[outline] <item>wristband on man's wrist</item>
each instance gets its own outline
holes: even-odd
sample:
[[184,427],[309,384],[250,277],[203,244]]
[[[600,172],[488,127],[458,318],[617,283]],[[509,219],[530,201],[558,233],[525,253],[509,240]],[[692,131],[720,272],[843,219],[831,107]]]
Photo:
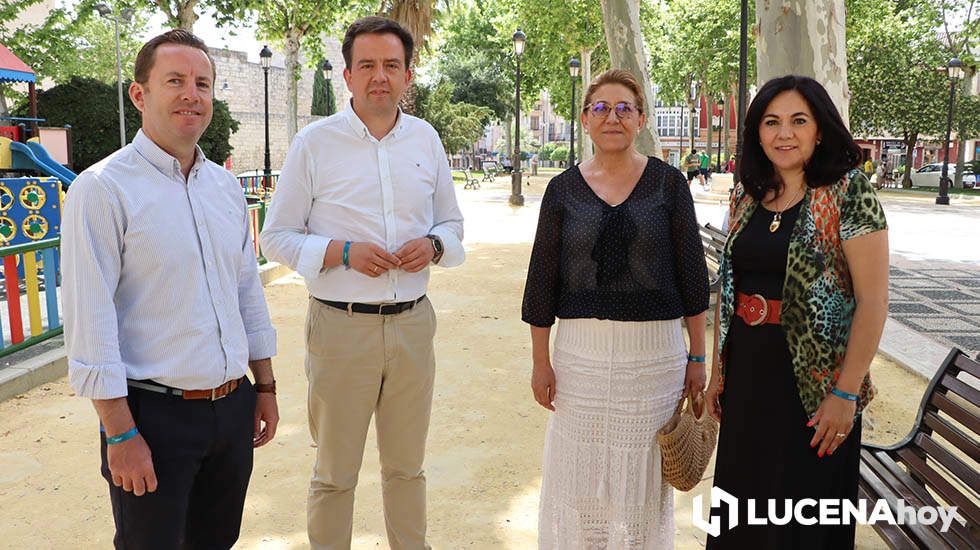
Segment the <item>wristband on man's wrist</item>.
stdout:
[[687,358],[689,362],[701,363],[705,363],[705,356],[703,355],[696,355],[688,354]]
[[352,242],[347,240],[344,245],[342,257],[342,264],[346,269],[350,269],[349,257],[349,253]]
[[112,445],[121,443],[133,438],[134,437],[139,434],[138,430],[134,425],[134,427],[120,434],[113,436],[106,436],[105,440],[107,445]]
[[269,393],[276,394],[276,381],[274,380],[270,383],[256,383],[253,385],[257,393]]

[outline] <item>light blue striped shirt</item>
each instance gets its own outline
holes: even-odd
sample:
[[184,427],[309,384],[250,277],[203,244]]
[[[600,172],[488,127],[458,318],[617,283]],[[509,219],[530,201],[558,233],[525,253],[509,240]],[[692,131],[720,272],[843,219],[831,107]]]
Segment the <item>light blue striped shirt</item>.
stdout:
[[245,375],[248,361],[272,357],[276,351],[276,333],[271,324],[258,274],[243,192],[232,174],[205,158],[199,147],[193,168],[185,181],[178,162],[139,130],[133,142],[80,174],[66,195],[62,231],[62,260],[65,334],[71,387],[82,397],[108,399],[127,395],[126,379],[149,379],[180,389],[209,389]]

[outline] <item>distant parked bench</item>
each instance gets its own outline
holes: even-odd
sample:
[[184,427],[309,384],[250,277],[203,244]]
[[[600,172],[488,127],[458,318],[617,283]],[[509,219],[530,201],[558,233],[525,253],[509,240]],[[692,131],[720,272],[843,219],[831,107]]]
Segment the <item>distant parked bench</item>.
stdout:
[[[980,472],[980,441],[980,365],[955,347],[949,354],[927,388],[919,409],[914,427],[904,441],[889,447],[862,444],[860,469],[859,498],[872,500],[885,499],[897,519],[897,500],[902,499],[910,506],[957,506],[957,518],[946,533],[940,532],[941,521],[929,526],[918,524],[894,525],[879,521],[872,526],[891,549],[980,548]],[[868,502],[868,511],[873,508],[874,502]]]
[[471,170],[467,168],[463,170],[464,176],[464,189],[472,189],[479,190],[482,182],[473,176]]
[[499,170],[498,162],[494,161],[483,161],[481,165],[484,174],[482,180],[482,181],[486,181],[493,182]]
[[699,227],[702,242],[706,261],[709,273],[709,285],[711,293],[716,293],[720,285],[719,276],[718,272],[727,239],[727,234],[709,223]]

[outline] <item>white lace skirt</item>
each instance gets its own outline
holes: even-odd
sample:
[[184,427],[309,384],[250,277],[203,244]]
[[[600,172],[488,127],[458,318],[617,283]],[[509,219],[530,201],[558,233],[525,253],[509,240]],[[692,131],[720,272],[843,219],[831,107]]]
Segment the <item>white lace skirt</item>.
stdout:
[[539,523],[539,548],[543,550],[646,550],[674,548],[673,489],[662,480],[660,450],[655,437],[657,430],[670,418],[683,389],[687,353],[680,320],[629,322],[589,319],[573,319],[558,321],[552,362],[556,375],[556,411],[551,417],[546,432]]

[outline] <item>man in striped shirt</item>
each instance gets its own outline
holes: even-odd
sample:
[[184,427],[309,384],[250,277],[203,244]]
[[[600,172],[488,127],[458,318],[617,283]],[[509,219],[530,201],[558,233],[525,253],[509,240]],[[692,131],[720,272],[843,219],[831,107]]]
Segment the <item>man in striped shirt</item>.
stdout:
[[[206,158],[196,143],[211,121],[214,66],[205,44],[189,32],[174,29],[149,41],[138,54],[130,97],[142,114],[142,127],[131,143],[80,174],[67,193],[62,232],[64,313],[70,384],[78,395],[92,399],[101,423],[102,472],[108,483],[116,529],[116,548],[231,548],[238,537],[246,491],[252,468],[253,450],[274,437],[278,415],[271,361],[277,347],[257,270],[243,194],[234,176]],[[254,373],[254,386],[245,375],[247,366]]]

